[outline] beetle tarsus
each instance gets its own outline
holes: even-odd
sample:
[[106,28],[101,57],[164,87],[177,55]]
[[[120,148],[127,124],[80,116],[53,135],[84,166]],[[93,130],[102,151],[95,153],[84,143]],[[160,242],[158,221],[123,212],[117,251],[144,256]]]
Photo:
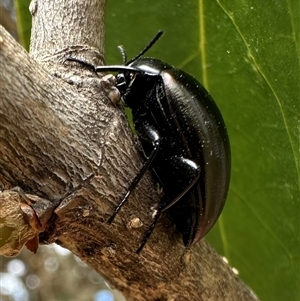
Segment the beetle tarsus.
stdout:
[[153,231],[161,215],[162,210],[156,210],[155,214],[153,218],[153,220],[151,224],[145,233],[143,237],[142,243],[141,244],[137,250],[136,253],[139,254],[142,250],[147,242]]
[[[110,224],[112,223],[115,217],[125,202],[126,202],[128,198],[135,186],[131,185],[127,192],[122,200],[115,209],[114,212],[108,220],[107,223]],[[134,180],[133,183],[131,184],[134,184]]]

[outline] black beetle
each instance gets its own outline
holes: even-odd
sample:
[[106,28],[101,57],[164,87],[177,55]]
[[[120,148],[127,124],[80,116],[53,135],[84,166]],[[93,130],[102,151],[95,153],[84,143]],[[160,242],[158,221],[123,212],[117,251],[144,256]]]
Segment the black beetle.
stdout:
[[131,184],[126,194],[115,210],[108,222],[112,222],[114,218],[144,174],[149,168],[153,170],[164,191],[165,197],[161,200],[156,209],[151,226],[145,234],[142,243],[137,252],[141,251],[153,230],[162,212],[169,208],[172,217],[177,227],[182,234],[184,245],[188,246],[200,240],[212,227],[217,220],[223,208],[226,199],[229,186],[231,162],[229,139],[224,121],[218,108],[209,94],[201,84],[190,75],[162,61],[151,58],[142,58],[143,54],[158,40],[162,34],[161,30],[143,51],[127,63],[124,48],[119,47],[123,57],[124,65],[104,66],[95,66],[75,58],[70,57],[66,60],[78,62],[92,69],[96,72],[111,71],[118,71],[117,80],[117,86],[126,105],[131,108],[135,128],[146,159],[144,165]]

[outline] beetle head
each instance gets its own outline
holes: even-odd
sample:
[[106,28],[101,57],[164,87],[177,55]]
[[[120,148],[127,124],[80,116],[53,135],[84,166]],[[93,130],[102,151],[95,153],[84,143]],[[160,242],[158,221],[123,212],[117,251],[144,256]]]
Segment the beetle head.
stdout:
[[150,89],[152,89],[156,82],[154,76],[136,68],[133,72],[132,70],[128,71],[126,70],[124,65],[124,72],[118,73],[116,77],[117,79],[117,87],[121,94],[123,100],[125,104],[133,110],[136,109],[142,105],[144,99],[146,99],[146,95]]

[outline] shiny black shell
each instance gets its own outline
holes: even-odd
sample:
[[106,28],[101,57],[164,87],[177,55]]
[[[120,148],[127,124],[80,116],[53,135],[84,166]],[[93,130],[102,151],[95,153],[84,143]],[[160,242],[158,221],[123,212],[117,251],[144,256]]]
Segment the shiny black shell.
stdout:
[[[150,156],[153,149],[153,144],[151,140],[152,130],[160,137],[159,149],[151,166],[164,190],[166,196],[162,201],[159,208],[163,211],[170,208],[170,212],[178,229],[182,232],[184,244],[187,246],[198,241],[210,230],[217,220],[223,208],[227,195],[230,178],[231,160],[229,139],[224,121],[220,112],[214,101],[202,85],[194,78],[185,72],[159,60],[151,58],[140,58],[127,65],[138,70],[137,72],[125,71],[117,75],[119,85],[125,87],[121,92],[125,103],[132,109],[133,121],[146,158]],[[185,166],[185,159],[189,160],[197,166],[199,172],[199,176],[194,184],[190,187],[191,180],[195,175],[194,165]]]
[[145,233],[137,254],[143,249],[160,217],[162,212],[168,209],[178,229],[182,234],[184,245],[188,246],[198,241],[210,230],[217,220],[223,208],[227,195],[230,181],[231,159],[229,140],[226,127],[220,111],[207,91],[196,79],[183,71],[175,68],[165,62],[151,58],[142,58],[143,54],[152,47],[162,34],[160,30],[149,44],[133,59],[127,63],[125,50],[120,45],[124,65],[96,66],[76,58],[69,57],[65,60],[79,63],[97,72],[112,71],[117,71],[117,86],[126,105],[130,107],[132,111],[134,125],[145,156],[145,163],[130,185],[125,195],[115,208],[107,222],[111,224],[118,213],[147,170],[151,168],[164,190],[164,197],[155,208],[151,225]]

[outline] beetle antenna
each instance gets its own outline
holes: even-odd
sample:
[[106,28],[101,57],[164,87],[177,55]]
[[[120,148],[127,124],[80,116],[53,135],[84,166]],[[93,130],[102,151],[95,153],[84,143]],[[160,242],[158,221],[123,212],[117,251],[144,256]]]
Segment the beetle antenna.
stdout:
[[157,34],[155,36],[145,48],[135,57],[128,62],[127,63],[126,65],[128,65],[133,62],[139,58],[144,54],[158,41],[161,36],[162,36],[163,32],[162,30],[159,30]]
[[136,72],[140,72],[140,70],[136,68],[128,66],[120,65],[99,66],[95,66],[92,64],[82,60],[76,58],[70,57],[66,57],[65,61],[71,61],[79,63],[84,66],[88,68],[97,73],[98,72],[102,72],[109,71],[116,72],[127,71]]
[[119,45],[118,48],[122,56],[123,64],[126,65],[127,63],[127,55],[125,49],[123,45]]

